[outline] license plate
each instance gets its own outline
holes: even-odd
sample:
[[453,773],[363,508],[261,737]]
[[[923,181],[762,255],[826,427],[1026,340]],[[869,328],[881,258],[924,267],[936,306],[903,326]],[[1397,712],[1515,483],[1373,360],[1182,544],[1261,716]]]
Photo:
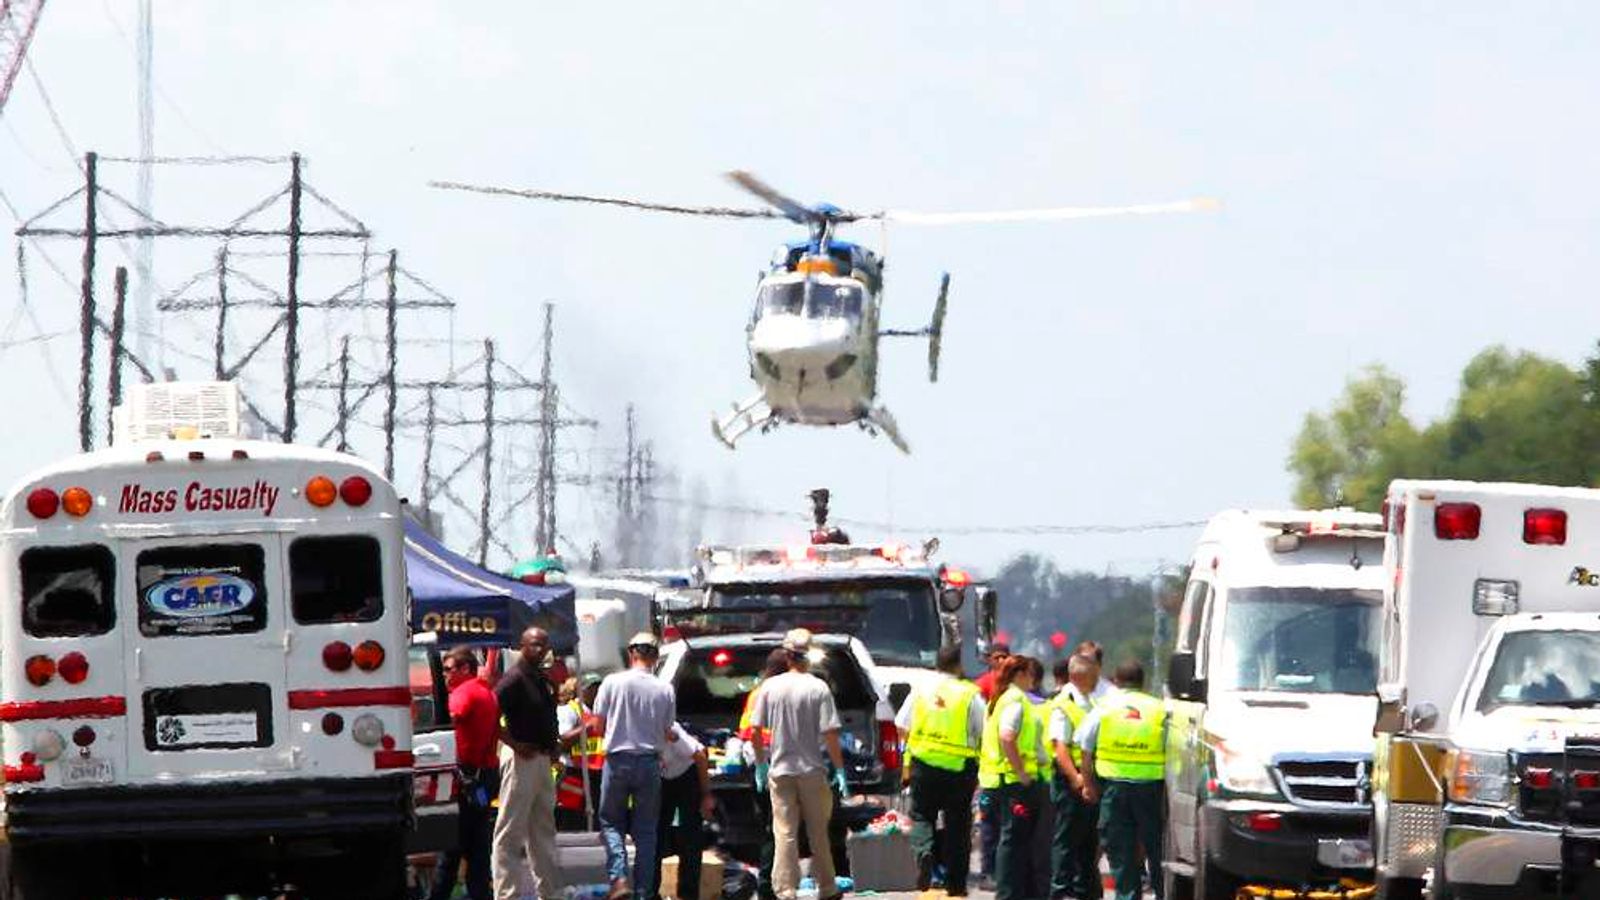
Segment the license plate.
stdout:
[[1353,869],[1370,869],[1375,865],[1370,841],[1366,839],[1320,839],[1318,843],[1317,858],[1319,863],[1330,868]]
[[111,783],[114,779],[114,769],[111,761],[106,759],[90,758],[86,759],[68,759],[62,767],[62,780],[64,785],[102,784]]

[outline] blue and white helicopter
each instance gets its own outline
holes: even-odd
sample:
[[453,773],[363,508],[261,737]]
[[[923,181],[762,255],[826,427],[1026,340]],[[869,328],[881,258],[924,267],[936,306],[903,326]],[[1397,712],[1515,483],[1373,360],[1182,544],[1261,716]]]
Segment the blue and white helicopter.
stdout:
[[685,215],[751,219],[783,218],[809,228],[809,238],[780,247],[761,280],[746,329],[750,374],[760,393],[712,420],[713,434],[730,449],[751,430],[765,432],[786,423],[827,427],[855,423],[870,434],[882,434],[904,453],[910,448],[889,410],[877,402],[878,344],[881,337],[925,338],[928,342],[928,376],[936,382],[951,276],[942,276],[929,325],[910,331],[880,327],[884,259],[867,247],[834,237],[838,225],[866,221],[918,225],[943,225],[1052,220],[1195,211],[1216,206],[1208,199],[1122,207],[1074,207],[986,212],[924,213],[904,211],[852,212],[829,204],[803,205],[747,172],[735,171],[728,178],[769,205],[770,209],[672,205],[621,198],[435,181],[433,187],[552,201],[589,203]]

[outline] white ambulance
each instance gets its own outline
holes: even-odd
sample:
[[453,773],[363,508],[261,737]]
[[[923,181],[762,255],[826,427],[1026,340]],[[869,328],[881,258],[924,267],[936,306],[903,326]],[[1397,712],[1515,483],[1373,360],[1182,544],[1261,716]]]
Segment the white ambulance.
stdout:
[[1524,898],[1600,895],[1600,597],[1600,490],[1448,481],[1395,481],[1387,497],[1385,635],[1379,682],[1379,737],[1374,774],[1375,844],[1381,897],[1419,897],[1430,877],[1435,898]]
[[345,454],[238,437],[238,396],[230,385],[165,384],[138,389],[113,447],[64,460],[23,478],[0,508],[0,591],[12,599],[0,611],[0,721],[11,886],[27,898],[262,891],[291,883],[313,897],[395,897],[403,888],[403,842],[412,814],[411,693],[407,683],[406,601],[400,503],[391,485],[363,462]]

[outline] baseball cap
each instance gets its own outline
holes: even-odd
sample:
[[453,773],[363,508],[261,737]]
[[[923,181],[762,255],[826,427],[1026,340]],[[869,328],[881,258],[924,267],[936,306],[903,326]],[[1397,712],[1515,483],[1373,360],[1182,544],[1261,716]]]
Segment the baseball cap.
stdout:
[[802,653],[810,649],[812,642],[812,633],[806,628],[796,628],[787,632],[783,640],[783,648],[787,651],[798,653]]
[[654,649],[659,649],[659,640],[653,632],[646,631],[642,631],[635,634],[629,641],[627,647],[648,647]]

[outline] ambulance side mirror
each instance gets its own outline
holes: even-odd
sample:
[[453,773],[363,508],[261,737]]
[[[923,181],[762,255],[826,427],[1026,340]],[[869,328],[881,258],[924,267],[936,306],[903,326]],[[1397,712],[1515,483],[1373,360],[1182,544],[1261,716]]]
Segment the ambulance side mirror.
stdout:
[[938,599],[940,610],[945,613],[952,614],[960,610],[965,601],[965,593],[963,589],[956,587],[945,587],[940,590]]
[[1206,680],[1195,676],[1195,654],[1191,652],[1173,653],[1169,660],[1167,682],[1167,688],[1170,695],[1177,699],[1194,702],[1206,702]]
[[975,589],[975,623],[978,637],[984,645],[993,640],[998,628],[998,591],[992,587],[980,586]]

